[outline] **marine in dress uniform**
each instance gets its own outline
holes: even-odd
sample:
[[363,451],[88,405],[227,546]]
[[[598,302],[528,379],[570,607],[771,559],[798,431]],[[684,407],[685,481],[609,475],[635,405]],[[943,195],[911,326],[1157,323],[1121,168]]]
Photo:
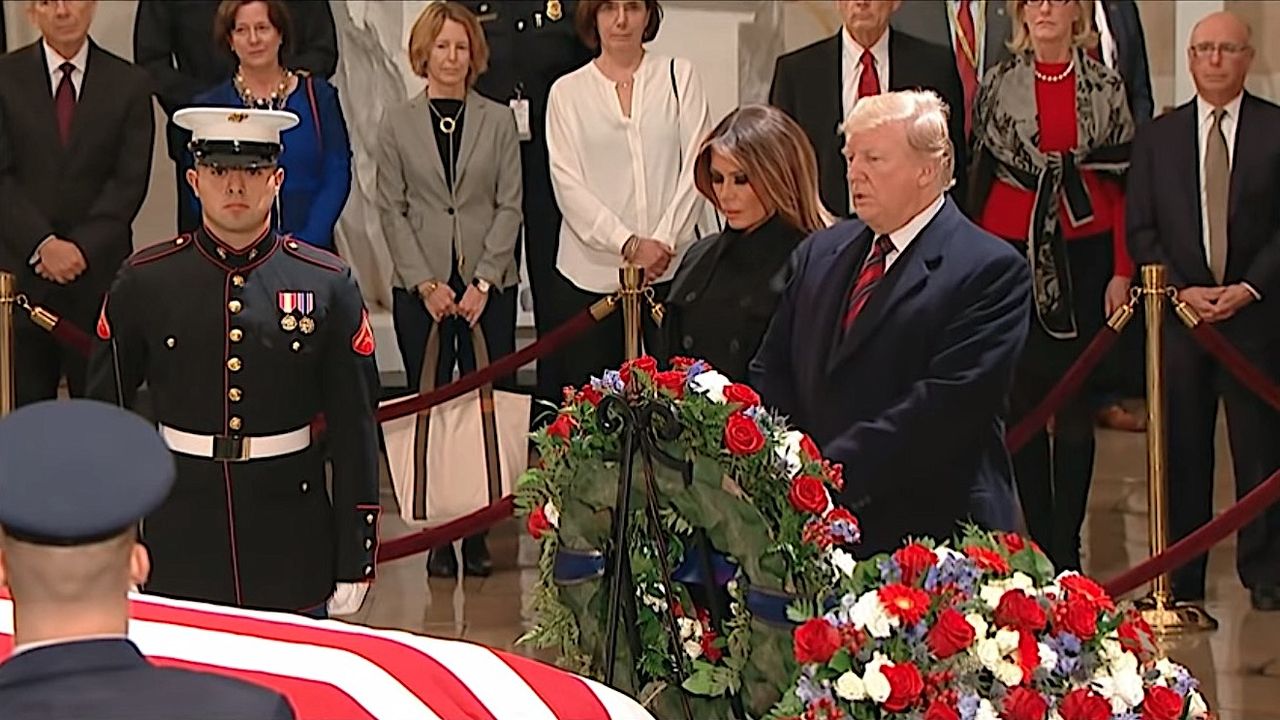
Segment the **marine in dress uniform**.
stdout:
[[[561,216],[552,191],[545,131],[546,106],[550,88],[556,79],[588,62],[593,57],[577,36],[573,23],[575,0],[469,0],[461,3],[474,13],[482,25],[490,50],[488,70],[477,78],[475,89],[490,99],[514,107],[520,132],[523,188],[524,254],[533,296],[536,329],[539,335],[547,334],[583,308],[574,306],[572,296],[565,291],[567,283],[555,269]],[[559,401],[562,381],[557,358],[553,356],[538,360],[538,394],[545,399]]]
[[[175,114],[175,121],[192,131],[196,168],[188,177],[202,186],[204,225],[199,231],[138,251],[122,268],[103,306],[96,329],[99,340],[90,364],[90,396],[130,404],[140,383],[147,382],[162,435],[177,457],[178,482],[167,502],[147,519],[142,533],[154,557],[154,571],[146,589],[157,594],[248,607],[322,614],[327,598],[351,599],[357,609],[374,574],[378,521],[378,447],[373,412],[378,392],[373,335],[359,289],[348,266],[336,256],[268,230],[269,206],[283,174],[274,165],[280,151],[279,132],[298,122],[290,112],[191,107]],[[245,206],[256,212],[240,228],[263,228],[255,242],[228,244],[216,234]],[[328,426],[323,446],[310,425],[322,413]],[[326,492],[326,452],[332,463],[331,494]]]
[[[26,406],[0,422],[0,586],[9,589],[13,599],[15,648],[0,665],[0,716],[8,720],[66,720],[124,718],[144,720],[196,717],[211,720],[283,720],[295,717],[286,699],[274,691],[232,678],[152,665],[126,636],[128,618],[127,587],[146,578],[147,552],[137,541],[137,523],[164,501],[174,483],[174,458],[152,426],[128,412],[97,401],[44,401]],[[68,435],[79,439],[70,446],[64,441]]]

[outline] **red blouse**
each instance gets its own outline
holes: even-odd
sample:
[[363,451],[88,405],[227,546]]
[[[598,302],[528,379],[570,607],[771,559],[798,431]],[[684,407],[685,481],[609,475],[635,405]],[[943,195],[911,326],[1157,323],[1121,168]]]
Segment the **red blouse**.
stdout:
[[[1134,266],[1126,247],[1124,189],[1118,181],[1091,171],[1080,171],[1083,181],[1089,193],[1094,216],[1091,221],[1077,227],[1071,226],[1064,198],[1060,202],[1060,214],[1063,237],[1068,240],[1099,235],[1110,231],[1113,241],[1114,275],[1131,278]],[[1059,82],[1045,82],[1037,79],[1035,88],[1040,134],[1039,148],[1044,151],[1065,151],[1075,148],[1078,142],[1077,133],[1074,72]],[[1006,239],[1025,239],[1035,203],[1035,193],[998,179],[993,184],[978,223],[989,232]],[[1036,68],[1041,74],[1053,76],[1066,71],[1067,63],[1052,64],[1036,62]]]

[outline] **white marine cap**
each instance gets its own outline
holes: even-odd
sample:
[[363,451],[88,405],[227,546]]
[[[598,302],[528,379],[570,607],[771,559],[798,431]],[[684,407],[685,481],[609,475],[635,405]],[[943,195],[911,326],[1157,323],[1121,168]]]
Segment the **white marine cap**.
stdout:
[[295,114],[286,111],[217,107],[193,107],[177,111],[173,118],[175,124],[192,132],[192,139],[189,147],[198,163],[217,166],[240,167],[256,167],[274,165],[282,148],[280,133],[298,124],[299,120]]

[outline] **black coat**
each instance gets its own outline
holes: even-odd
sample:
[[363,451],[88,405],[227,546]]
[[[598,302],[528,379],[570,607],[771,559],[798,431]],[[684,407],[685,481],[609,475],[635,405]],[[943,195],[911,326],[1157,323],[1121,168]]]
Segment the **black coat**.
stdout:
[[[123,260],[132,252],[132,223],[141,206],[148,186],[153,145],[154,123],[146,73],[91,42],[68,145],[64,148],[58,135],[50,77],[41,41],[0,58],[0,269],[16,274],[18,286],[32,301],[79,320],[75,309],[90,306],[90,317]],[[77,243],[88,264],[85,273],[65,287],[39,278],[29,262],[37,247],[50,234]]]
[[[300,610],[318,606],[332,594],[336,582],[372,579],[378,518],[378,443],[372,411],[378,392],[371,331],[358,287],[342,260],[314,247],[269,233],[243,254],[235,254],[204,231],[141,250],[124,265],[105,302],[88,378],[89,397],[128,405],[142,381],[148,384],[156,422],[185,432],[229,438],[275,435],[302,428],[323,412],[327,421],[325,440],[297,453],[266,459],[224,462],[177,453],[178,480],[167,502],[143,523],[143,537],[152,552],[153,574],[145,589],[163,595],[267,609]],[[285,293],[308,293],[315,307],[283,325]],[[326,492],[325,453],[332,462],[332,504]]]
[[0,663],[0,716],[8,720],[169,720],[185,717],[199,717],[206,720],[290,720],[296,716],[283,696],[268,689],[228,677],[174,668],[158,668],[146,660],[134,644],[122,638],[76,641],[29,649]]
[[777,215],[749,234],[730,229],[701,239],[691,246],[671,284],[666,303],[667,315],[663,322],[664,360],[676,355],[708,360],[717,370],[736,381],[746,382],[747,364],[758,348],[786,282],[787,259],[806,235]]
[[[814,146],[818,160],[820,193],[825,206],[839,217],[850,214],[845,160],[842,154],[844,139],[838,128],[844,119],[842,95],[842,29],[838,34],[782,56],[777,60],[770,92],[770,103],[785,111],[799,123]],[[950,48],[937,46],[901,32],[889,29],[889,87],[885,90],[927,89],[936,91],[951,110],[949,117],[949,134],[955,150],[955,187],[951,194],[958,199],[967,197],[965,186],[967,162],[963,110],[963,89]]]

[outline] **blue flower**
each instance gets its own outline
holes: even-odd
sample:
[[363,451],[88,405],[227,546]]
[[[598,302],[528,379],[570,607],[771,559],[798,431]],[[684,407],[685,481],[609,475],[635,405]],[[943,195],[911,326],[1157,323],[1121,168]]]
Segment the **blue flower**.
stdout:
[[1057,655],[1058,661],[1054,669],[1054,674],[1063,677],[1072,677],[1080,668],[1081,642],[1077,637],[1065,632],[1049,638],[1047,644]]
[[614,370],[606,370],[600,380],[600,389],[604,391],[610,391],[620,393],[624,391],[624,384],[618,371]]
[[901,582],[902,576],[901,568],[898,562],[890,556],[880,558],[878,562],[878,567],[882,580],[886,583],[894,583]]
[[812,670],[806,670],[805,674],[798,679],[796,689],[796,694],[806,707],[824,698],[834,701],[834,697],[830,689],[826,684],[814,680],[811,674]]
[[977,694],[971,693],[967,693],[960,696],[957,705],[958,710],[962,720],[974,720],[980,706],[980,699]]
[[709,365],[703,360],[698,360],[690,366],[686,372],[686,382],[710,369]]
[[967,559],[952,556],[948,556],[941,564],[931,567],[926,573],[924,584],[924,589],[929,592],[936,592],[939,588],[949,585],[953,585],[966,594],[973,594],[981,571]]
[[1192,677],[1184,667],[1178,666],[1175,670],[1173,680],[1173,689],[1185,698],[1191,691],[1198,689],[1199,685],[1199,681]]
[[1113,720],[1140,720],[1140,715],[1135,711],[1127,711],[1119,714],[1113,715]]

